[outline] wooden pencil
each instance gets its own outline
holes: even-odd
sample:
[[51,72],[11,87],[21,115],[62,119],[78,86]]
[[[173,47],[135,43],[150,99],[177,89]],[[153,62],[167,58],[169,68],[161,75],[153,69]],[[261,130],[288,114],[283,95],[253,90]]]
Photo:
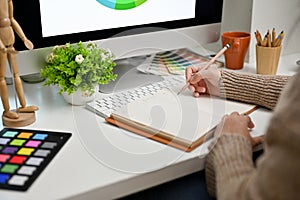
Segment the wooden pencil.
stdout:
[[276,38],[276,31],[274,27],[272,30],[272,43],[271,41],[272,46],[274,46]]
[[255,32],[255,36],[257,40],[257,45],[260,45],[258,46],[262,45],[262,40],[260,32],[258,30]]
[[267,43],[267,34],[266,34],[262,42],[262,45],[260,46],[266,47]]
[[276,39],[274,43],[274,47],[280,46],[284,36],[284,31],[281,31],[281,32]]
[[271,39],[270,32],[268,29],[267,36],[267,47],[271,47],[272,46],[271,43]]

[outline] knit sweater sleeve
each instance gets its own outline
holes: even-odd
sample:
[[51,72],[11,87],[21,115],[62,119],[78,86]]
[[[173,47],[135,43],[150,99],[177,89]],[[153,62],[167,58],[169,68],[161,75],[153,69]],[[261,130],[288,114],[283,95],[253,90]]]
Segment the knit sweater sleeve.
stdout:
[[236,134],[224,134],[216,138],[211,144],[209,148],[210,151],[206,158],[206,178],[208,190],[212,196],[216,196],[220,199],[237,199],[241,200],[252,199],[299,199],[300,173],[299,171],[300,161],[299,157],[300,153],[300,149],[299,145],[300,141],[300,125],[299,121],[300,117],[300,92],[299,88],[300,82],[300,72],[295,76],[293,76],[282,92],[275,109],[265,136],[264,149],[264,154],[258,160],[255,166],[252,160],[252,148],[250,142],[243,136]]
[[272,110],[275,106],[282,90],[290,78],[289,76],[270,75],[266,76],[266,75],[251,74],[243,73],[238,73],[231,71],[225,70],[221,70],[220,95],[221,97],[225,98],[244,102],[262,106]]
[[211,151],[207,157],[206,164],[206,170],[207,188],[210,195],[215,197],[216,196],[221,197],[226,199],[230,197],[235,197],[235,199],[241,199],[236,197],[238,197],[243,188],[243,182],[248,181],[247,176],[255,171],[252,159],[252,147],[249,141],[245,137],[236,135],[223,135],[217,139],[214,144],[210,146]]

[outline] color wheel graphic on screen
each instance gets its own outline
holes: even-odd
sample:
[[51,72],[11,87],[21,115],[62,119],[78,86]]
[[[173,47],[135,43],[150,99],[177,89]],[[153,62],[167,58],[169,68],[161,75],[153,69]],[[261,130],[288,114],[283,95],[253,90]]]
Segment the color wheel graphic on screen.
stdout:
[[139,6],[148,0],[98,0],[96,1],[107,7],[112,9],[119,10],[126,10],[138,7]]

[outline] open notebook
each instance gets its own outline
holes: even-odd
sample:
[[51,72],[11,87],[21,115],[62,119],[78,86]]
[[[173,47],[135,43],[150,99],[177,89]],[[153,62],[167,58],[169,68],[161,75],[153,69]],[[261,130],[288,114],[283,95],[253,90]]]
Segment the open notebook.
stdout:
[[176,94],[181,88],[180,86],[170,89],[163,89],[153,95],[150,95],[136,101],[130,103],[111,114],[110,118],[106,118],[106,121],[115,125],[133,132],[188,152],[192,150],[203,143],[207,135],[221,120],[224,114],[236,111],[240,113],[249,113],[256,109],[255,105],[246,104],[242,103],[209,96],[202,96],[196,99],[192,96],[190,91],[186,91],[179,95]]

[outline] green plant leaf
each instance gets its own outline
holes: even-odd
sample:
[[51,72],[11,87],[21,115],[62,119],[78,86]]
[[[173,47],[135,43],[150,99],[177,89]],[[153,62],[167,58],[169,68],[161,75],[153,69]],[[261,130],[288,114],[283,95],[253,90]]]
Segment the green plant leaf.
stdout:
[[[88,42],[85,46],[81,41],[75,44],[66,43],[65,45],[59,46],[54,47],[52,52],[47,56],[47,62],[40,72],[41,76],[47,80],[43,84],[48,86],[53,85],[57,85],[61,88],[58,93],[67,92],[70,94],[74,92],[79,89],[83,91],[88,91],[93,94],[94,88],[96,84],[107,84],[111,81],[116,79],[117,75],[113,73],[113,67],[117,65],[114,61],[114,55],[108,50],[103,49],[98,47],[95,43]],[[81,55],[84,60],[80,63],[76,60],[76,56]]]

